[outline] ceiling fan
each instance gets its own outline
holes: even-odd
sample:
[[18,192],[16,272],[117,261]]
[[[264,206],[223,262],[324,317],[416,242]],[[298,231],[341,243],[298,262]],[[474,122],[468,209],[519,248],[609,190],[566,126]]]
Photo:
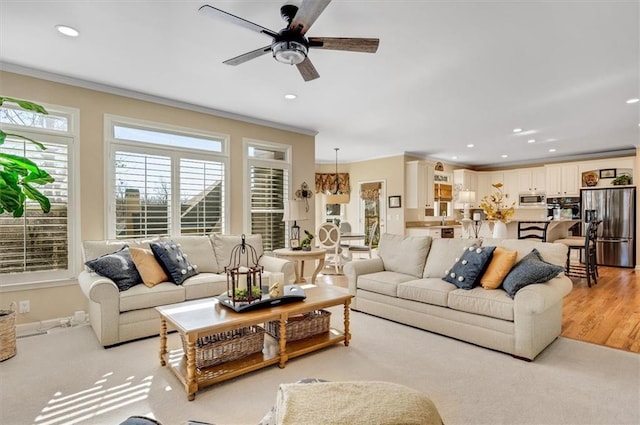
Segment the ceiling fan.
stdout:
[[281,7],[280,12],[284,20],[288,22],[288,26],[278,32],[269,29],[209,5],[203,5],[198,12],[217,18],[221,18],[256,32],[264,34],[274,39],[271,44],[222,62],[229,65],[238,65],[263,55],[271,51],[274,58],[279,62],[296,66],[305,81],[309,81],[320,77],[318,73],[308,56],[309,48],[372,53],[376,53],[380,39],[374,38],[304,37],[308,30],[324,10],[331,0],[302,0],[300,7],[293,4],[286,4]]

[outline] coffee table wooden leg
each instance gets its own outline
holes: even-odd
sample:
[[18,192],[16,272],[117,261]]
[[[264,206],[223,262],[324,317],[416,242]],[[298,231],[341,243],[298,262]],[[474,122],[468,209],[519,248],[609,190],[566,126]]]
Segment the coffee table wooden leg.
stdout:
[[279,346],[280,350],[280,358],[279,367],[284,368],[286,363],[288,359],[288,356],[286,348],[286,328],[287,314],[281,315],[279,324],[280,330]]
[[188,335],[186,336],[187,342],[187,351],[186,355],[187,359],[187,381],[185,387],[189,401],[193,401],[195,398],[195,394],[197,390],[196,372],[195,355],[195,340],[192,336]]
[[160,339],[160,362],[161,366],[166,366],[166,362],[165,357],[167,353],[167,326],[166,319],[161,316]]
[[350,308],[349,308],[351,300],[347,299],[344,304],[344,337],[345,335],[344,344],[345,346],[349,346],[349,342],[351,338],[350,329],[349,331],[350,320],[349,316],[350,312]]
[[318,264],[312,276],[311,281],[312,284],[316,284],[316,279],[318,274],[324,267],[325,261],[324,257],[323,257],[319,259]]

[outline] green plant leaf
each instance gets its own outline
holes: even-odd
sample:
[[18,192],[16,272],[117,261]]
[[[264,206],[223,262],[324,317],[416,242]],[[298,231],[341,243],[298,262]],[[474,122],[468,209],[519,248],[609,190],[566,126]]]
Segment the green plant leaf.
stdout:
[[51,177],[49,173],[39,168],[38,170],[31,172],[25,177],[22,179],[23,183],[32,183],[44,185],[44,184],[51,183],[55,181],[53,177]]
[[27,183],[23,183],[24,192],[27,197],[38,202],[40,205],[43,212],[48,213],[50,210],[50,202],[48,198],[39,191],[39,190]]
[[6,137],[6,133],[2,130],[0,128],[0,145],[3,144],[4,144]]
[[10,133],[5,133],[5,136],[9,136],[18,138],[24,140],[25,140],[36,145],[36,146],[42,150],[46,150],[46,148],[42,143],[30,138],[18,134]]
[[8,154],[0,153],[0,161],[4,159],[11,163],[31,172],[36,172],[40,169],[34,162],[26,158],[19,156]]
[[16,104],[22,108],[22,109],[31,111],[46,115],[48,113],[44,107],[35,103],[25,100],[8,97],[0,97],[0,105],[4,104],[5,101]]

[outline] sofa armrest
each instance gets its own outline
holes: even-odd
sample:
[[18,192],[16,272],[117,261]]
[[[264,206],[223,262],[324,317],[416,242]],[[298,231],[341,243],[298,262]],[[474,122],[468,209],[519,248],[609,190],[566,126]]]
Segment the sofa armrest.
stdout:
[[293,279],[294,273],[294,266],[293,262],[283,259],[279,258],[269,255],[264,255],[259,258],[258,264],[263,267],[265,271],[272,272],[279,272],[284,274],[284,282],[288,282]]
[[572,280],[562,274],[544,283],[528,285],[517,292],[514,298],[514,312],[526,314],[539,314],[561,301],[564,297],[570,293],[573,287]]
[[346,263],[343,269],[345,275],[348,279],[349,294],[355,295],[357,287],[357,278],[361,275],[384,271],[384,265],[382,259],[377,258],[363,260],[353,261]]
[[102,304],[108,300],[118,300],[119,304],[119,290],[116,284],[110,279],[99,275],[95,273],[84,270],[79,273],[78,281],[82,291],[89,300]]

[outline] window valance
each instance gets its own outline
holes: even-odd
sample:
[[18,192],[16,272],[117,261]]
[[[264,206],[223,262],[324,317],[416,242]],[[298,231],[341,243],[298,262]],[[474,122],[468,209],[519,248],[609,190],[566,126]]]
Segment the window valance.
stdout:
[[380,182],[376,182],[374,183],[365,183],[361,185],[361,191],[360,196],[362,200],[374,201],[379,199],[380,191],[382,186]]
[[[336,173],[315,173],[315,181],[316,193],[336,193]],[[350,194],[350,186],[349,173],[338,173],[338,191],[343,194]]]

